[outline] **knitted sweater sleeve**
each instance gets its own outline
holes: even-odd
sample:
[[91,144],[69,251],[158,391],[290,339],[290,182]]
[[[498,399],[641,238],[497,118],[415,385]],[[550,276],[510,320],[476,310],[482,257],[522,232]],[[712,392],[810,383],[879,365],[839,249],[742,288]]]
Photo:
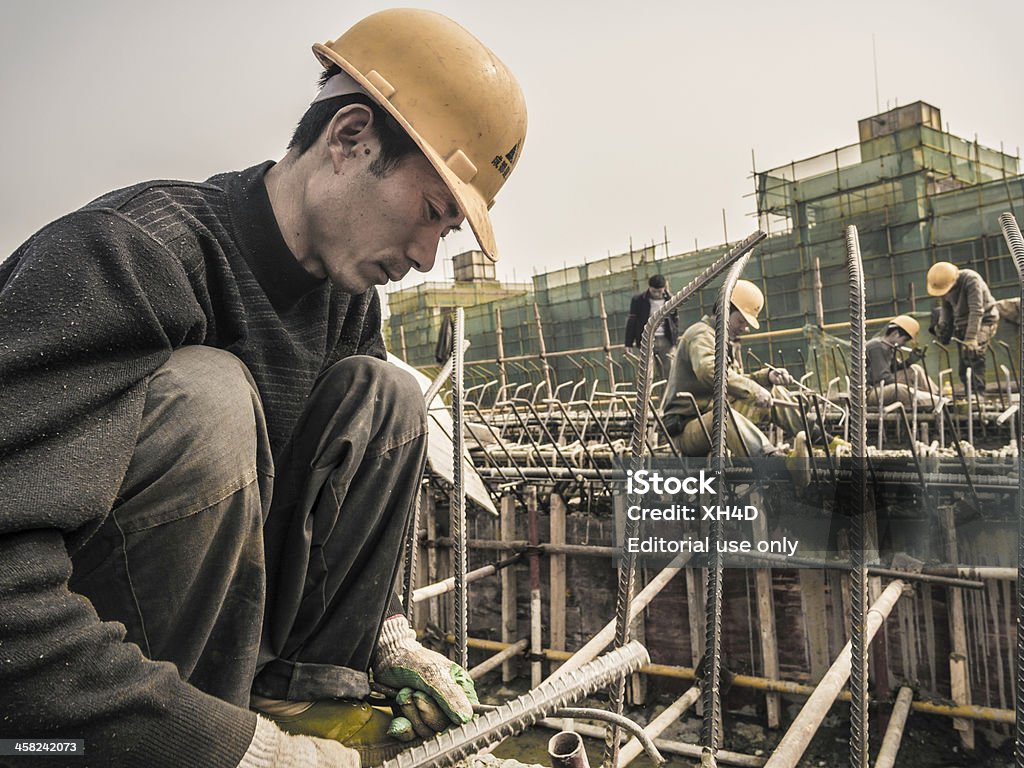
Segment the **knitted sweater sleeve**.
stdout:
[[101,622],[88,600],[69,591],[70,551],[95,528],[111,508],[134,444],[148,377],[178,346],[202,341],[203,324],[185,266],[115,211],[86,210],[62,219],[37,234],[0,267],[0,505],[0,692],[0,737],[85,738],[86,757],[80,766],[235,766],[251,740],[256,721],[250,713],[209,696],[184,683],[172,665],[147,660],[136,646],[125,642],[121,624]]

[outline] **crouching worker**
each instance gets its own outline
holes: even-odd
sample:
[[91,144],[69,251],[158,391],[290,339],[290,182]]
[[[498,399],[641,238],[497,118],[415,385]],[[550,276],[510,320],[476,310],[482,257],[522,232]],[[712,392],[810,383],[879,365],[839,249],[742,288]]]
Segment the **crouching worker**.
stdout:
[[[924,356],[922,351],[916,345],[920,327],[918,321],[907,315],[899,315],[891,319],[880,335],[874,337],[865,344],[867,395],[867,402],[873,406],[882,402],[883,406],[898,401],[908,408],[917,400],[918,407],[931,407],[938,396],[938,386],[929,379],[920,363]],[[909,345],[915,345],[905,354],[901,354],[901,349]]]
[[[750,329],[759,327],[758,317],[764,305],[764,296],[755,284],[746,280],[738,280],[733,290],[727,326],[729,341],[727,379],[727,396],[729,404],[726,432],[727,448],[737,457],[763,457],[781,454],[779,450],[757,425],[768,418],[794,435],[798,422],[792,408],[774,406],[776,399],[787,402],[792,398],[783,388],[794,380],[784,368],[764,368],[749,376],[743,371],[738,339]],[[687,456],[706,456],[711,447],[707,437],[713,422],[712,401],[715,364],[715,316],[705,316],[682,334],[672,366],[664,399],[663,414],[666,427],[680,453]]]
[[[464,669],[420,645],[393,598],[403,540],[425,460],[426,426],[422,394],[413,378],[385,361],[377,286],[433,267],[440,239],[468,219],[485,254],[497,256],[487,211],[518,159],[527,123],[520,87],[494,54],[452,20],[425,10],[381,11],[314,51],[324,68],[321,90],[301,119],[284,158],[200,182],[153,181],[110,193],[40,230],[0,267],[0,738],[84,739],[86,759],[46,757],[45,764],[117,768],[323,768],[374,764],[399,749],[401,741],[471,719],[474,694]],[[372,677],[399,692],[405,722],[365,704]]]

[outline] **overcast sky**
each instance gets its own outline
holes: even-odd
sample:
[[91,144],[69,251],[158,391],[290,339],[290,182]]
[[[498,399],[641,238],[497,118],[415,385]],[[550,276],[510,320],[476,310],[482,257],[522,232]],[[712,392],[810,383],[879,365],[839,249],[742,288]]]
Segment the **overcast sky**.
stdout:
[[[443,12],[467,27],[507,62],[526,92],[530,123],[524,154],[492,212],[502,254],[498,276],[510,279],[619,252],[669,236],[671,253],[723,242],[723,208],[731,241],[754,229],[750,152],[762,170],[857,141],[856,121],[877,111],[872,37],[877,54],[878,101],[883,108],[922,99],[938,107],[953,133],[1014,152],[1024,141],[1019,40],[1024,31],[1024,2],[865,1],[857,2],[595,2],[442,0],[413,4]],[[148,178],[199,179],[280,156],[297,119],[314,94],[318,67],[309,49],[385,5],[374,1],[180,0],[162,3],[127,0],[4,0],[0,5],[0,153],[4,175],[0,196],[0,260],[46,222],[110,189]],[[468,227],[442,246],[449,257],[474,245]],[[428,279],[443,279],[442,259]],[[424,279],[414,272],[406,286]]]

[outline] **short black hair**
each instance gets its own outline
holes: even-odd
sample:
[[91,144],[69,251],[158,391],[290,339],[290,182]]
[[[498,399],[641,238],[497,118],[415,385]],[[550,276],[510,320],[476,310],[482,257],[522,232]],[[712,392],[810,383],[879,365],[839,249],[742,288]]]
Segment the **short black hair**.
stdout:
[[666,281],[663,275],[659,274],[655,274],[649,278],[648,283],[649,287],[660,289],[665,287]]
[[[298,149],[300,156],[312,147],[326,129],[337,112],[349,104],[363,104],[371,109],[377,135],[381,143],[381,155],[371,163],[369,170],[379,177],[384,177],[396,167],[405,156],[420,149],[410,136],[389,118],[386,112],[366,95],[357,93],[339,96],[311,104],[300,120],[287,147]],[[341,70],[336,64],[321,73],[319,84],[322,88],[329,78]]]
[[913,338],[909,332],[901,326],[895,323],[889,323],[886,327],[883,335],[887,335],[894,331],[909,340]]

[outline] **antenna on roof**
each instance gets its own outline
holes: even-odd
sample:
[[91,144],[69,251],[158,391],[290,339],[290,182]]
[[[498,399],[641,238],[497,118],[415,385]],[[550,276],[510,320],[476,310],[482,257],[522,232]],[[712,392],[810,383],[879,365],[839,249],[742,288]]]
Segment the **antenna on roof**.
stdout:
[[872,32],[872,48],[873,56],[874,78],[876,101],[876,114],[880,114],[880,101],[878,79],[877,54],[875,40],[875,34]]

